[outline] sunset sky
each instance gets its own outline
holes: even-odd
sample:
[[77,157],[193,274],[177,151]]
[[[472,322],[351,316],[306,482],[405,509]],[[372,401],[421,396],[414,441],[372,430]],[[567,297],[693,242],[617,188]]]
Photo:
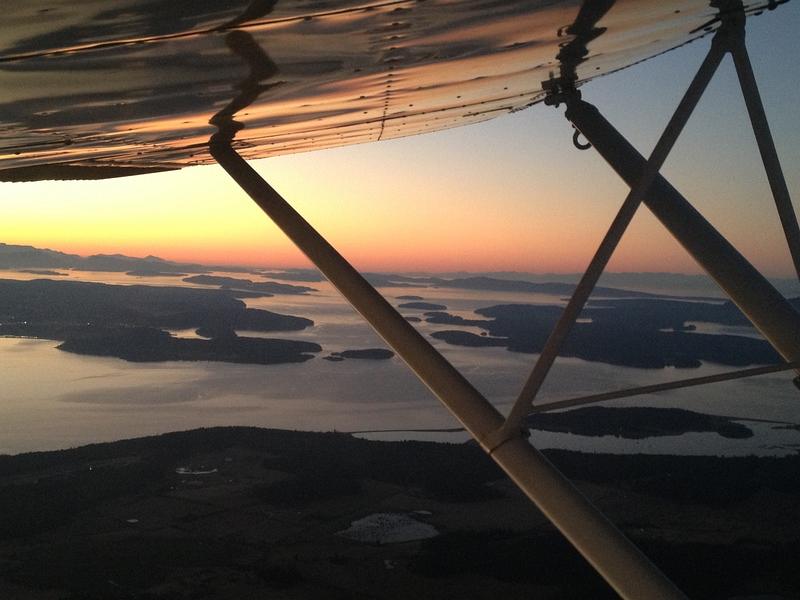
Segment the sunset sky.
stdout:
[[[628,190],[594,151],[579,152],[571,144],[571,129],[560,110],[541,105],[475,126],[416,137],[257,161],[254,166],[360,269],[396,271],[513,270],[532,272],[581,272]],[[308,266],[305,259],[218,167],[197,167],[177,172],[95,182],[47,182],[32,184],[0,184],[4,210],[0,241],[81,253],[155,254],[172,260],[265,266]],[[730,59],[726,59],[663,171],[673,184],[762,270],[772,276],[791,276],[791,264]],[[708,47],[708,38],[624,71],[592,82],[583,88],[584,98],[594,103],[644,154],[648,154]],[[748,23],[749,49],[795,206],[800,195],[800,125],[797,92],[800,81],[800,50],[795,42],[800,19],[800,2],[793,2]],[[699,272],[695,264],[643,208],[611,263],[611,271]]]

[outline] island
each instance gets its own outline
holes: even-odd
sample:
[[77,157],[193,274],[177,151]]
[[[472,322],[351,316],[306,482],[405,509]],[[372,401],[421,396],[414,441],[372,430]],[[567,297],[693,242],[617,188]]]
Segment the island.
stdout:
[[[683,301],[660,299],[616,299],[592,301],[582,312],[561,349],[561,355],[622,366],[642,368],[697,368],[705,361],[734,366],[777,363],[782,359],[766,340],[742,335],[699,333],[690,322],[702,322],[727,326],[742,326],[749,323],[732,303],[723,301],[713,302]],[[504,347],[513,352],[534,353],[540,352],[562,312],[562,307],[553,305],[507,304],[477,309],[475,313],[482,318],[469,319],[439,311],[425,312],[426,321],[433,324],[473,327],[482,331],[484,335],[462,330],[439,330],[430,335],[452,345],[480,347]],[[796,298],[790,301],[799,308],[800,301]]]
[[419,310],[436,311],[442,311],[448,309],[444,305],[426,302],[414,301],[416,302],[408,302],[398,305],[399,308]]
[[280,271],[254,271],[253,274],[269,279],[285,280],[292,281],[300,281],[310,283],[322,282],[326,281],[323,275],[317,269],[288,269]]
[[70,274],[62,272],[53,270],[45,269],[18,269],[18,272],[23,273],[46,276],[50,276],[65,277]]
[[370,349],[358,349],[346,350],[339,352],[332,352],[329,357],[324,357],[328,361],[338,362],[345,359],[387,360],[394,356],[394,352],[390,350],[381,348],[372,348]]
[[186,273],[173,272],[169,271],[162,271],[155,269],[137,269],[126,272],[126,275],[136,277],[187,277]]
[[73,353],[100,356],[109,356],[135,362],[186,361],[215,361],[236,363],[271,364],[302,362],[313,358],[313,354],[322,351],[321,346],[313,342],[278,339],[238,337],[235,333],[226,337],[213,338],[209,340],[176,338],[164,331],[152,328],[132,328],[86,329],[79,335],[71,336],[56,348]]
[[[318,344],[291,340],[239,337],[235,331],[283,332],[298,331],[313,326],[313,320],[248,307],[230,291],[172,287],[134,285],[130,286],[66,281],[38,280],[30,281],[0,280],[0,335],[34,337],[62,341],[58,349],[75,353],[116,357],[131,361],[200,360],[263,364],[305,361],[322,350]],[[213,339],[183,339],[174,337],[166,330],[193,328]]]
[[[431,276],[423,276],[413,277],[398,275],[382,275],[383,282],[393,281],[408,286],[459,289],[502,292],[546,294],[562,296],[572,295],[577,284],[554,281],[537,282],[515,279],[501,278],[484,275],[479,275],[464,277],[447,278]],[[592,297],[619,298],[673,298],[680,299],[685,297],[650,293],[633,290],[609,287],[597,286],[593,289]],[[710,298],[697,298],[707,300]]]
[[752,429],[727,417],[715,416],[677,408],[639,407],[627,407],[623,408],[594,406],[559,412],[535,413],[527,417],[527,425],[532,429],[547,431],[569,433],[586,436],[611,436],[630,439],[642,439],[651,437],[672,436],[696,432],[713,432],[723,437],[737,439],[753,437]]
[[184,282],[201,285],[214,286],[218,286],[230,289],[244,290],[254,292],[264,292],[268,294],[277,294],[304,295],[310,292],[316,291],[316,289],[311,287],[277,283],[278,282],[257,282],[247,279],[209,275],[195,275],[183,279]]

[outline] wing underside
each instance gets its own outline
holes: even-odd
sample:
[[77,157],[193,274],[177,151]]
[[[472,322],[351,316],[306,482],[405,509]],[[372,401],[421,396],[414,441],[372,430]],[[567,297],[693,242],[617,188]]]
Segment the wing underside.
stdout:
[[[0,160],[0,181],[110,177],[210,163],[208,139],[222,128],[245,158],[259,158],[418,134],[473,123],[525,108],[543,99],[542,82],[559,73],[559,52],[574,40],[583,13],[596,11],[599,18],[588,20],[585,51],[576,61],[579,84],[691,41],[714,29],[715,8],[696,0],[672,2],[625,0],[615,2],[431,0],[348,1],[236,0],[169,2],[162,0],[33,0],[6,6],[0,44]],[[765,2],[748,5],[749,12],[761,9]]]

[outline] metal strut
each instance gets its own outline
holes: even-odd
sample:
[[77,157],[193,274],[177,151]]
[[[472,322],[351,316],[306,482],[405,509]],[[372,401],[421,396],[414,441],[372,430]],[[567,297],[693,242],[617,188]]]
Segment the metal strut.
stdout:
[[788,245],[798,279],[800,279],[800,229],[768,123],[746,47],[744,27],[740,34],[731,41],[730,50],[755,136]]
[[518,432],[508,439],[498,439],[496,435],[504,421],[500,413],[306,221],[232,148],[228,139],[212,139],[210,149],[212,156],[271,219],[307,256],[434,393],[518,486],[575,547],[593,567],[624,599],[678,599],[686,597],[638,549],[536,449]]
[[800,362],[792,362],[745,369],[711,375],[666,382],[607,392],[535,405],[529,409],[529,416],[538,413],[580,406],[611,400],[686,388],[739,379],[781,372],[800,368]]

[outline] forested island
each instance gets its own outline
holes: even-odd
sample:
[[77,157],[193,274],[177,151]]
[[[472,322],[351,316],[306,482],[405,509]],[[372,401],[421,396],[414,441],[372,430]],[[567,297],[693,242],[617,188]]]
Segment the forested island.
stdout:
[[183,279],[184,282],[202,285],[213,286],[218,286],[224,289],[232,289],[245,290],[253,292],[263,292],[267,295],[280,294],[303,295],[317,290],[311,287],[286,284],[274,282],[255,282],[249,279],[210,275],[194,275]]
[[[764,339],[741,335],[699,333],[691,322],[701,322],[726,326],[748,326],[749,322],[731,302],[701,302],[650,298],[635,299],[593,300],[583,311],[562,348],[561,355],[623,366],[645,368],[663,368],[669,366],[681,368],[697,368],[705,361],[734,366],[775,363],[782,359]],[[475,327],[487,332],[482,335],[463,330],[443,330],[432,333],[433,337],[455,345],[479,347],[504,347],[513,352],[536,353],[541,351],[563,309],[555,305],[509,304],[478,309],[474,312],[482,318],[468,319],[440,311],[425,312],[426,321],[433,324]],[[800,309],[800,301],[796,298],[790,301]]]
[[[240,337],[235,330],[267,332],[292,332],[313,326],[313,320],[248,307],[232,291],[152,286],[127,286],[65,281],[36,280],[32,281],[0,280],[0,335],[34,337],[61,341],[60,349],[74,353],[116,357],[131,361],[146,362],[170,360],[211,361],[264,364],[306,361],[322,349],[317,343],[303,341]],[[168,330],[194,329],[212,339],[184,339],[172,336]]]
[[638,407],[614,407],[592,406],[560,412],[545,412],[532,414],[527,417],[526,423],[532,429],[547,431],[569,433],[585,436],[612,436],[630,439],[641,439],[664,436],[675,436],[687,433],[712,432],[724,437],[736,439],[752,437],[753,433],[750,428],[730,418],[674,408]]
[[328,356],[323,359],[333,362],[340,362],[348,359],[371,360],[388,360],[394,356],[394,352],[390,350],[382,348],[370,348],[366,349],[350,349],[339,352],[333,352]]

